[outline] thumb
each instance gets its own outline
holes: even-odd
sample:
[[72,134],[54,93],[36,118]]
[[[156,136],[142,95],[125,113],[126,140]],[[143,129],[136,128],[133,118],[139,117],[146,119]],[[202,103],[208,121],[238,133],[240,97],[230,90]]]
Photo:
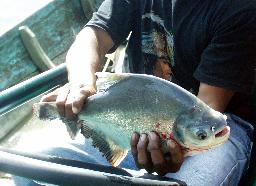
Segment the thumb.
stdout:
[[171,140],[168,140],[169,151],[172,161],[177,163],[177,164],[181,163],[180,164],[183,162],[184,158],[184,156],[180,146],[173,140],[169,139]]

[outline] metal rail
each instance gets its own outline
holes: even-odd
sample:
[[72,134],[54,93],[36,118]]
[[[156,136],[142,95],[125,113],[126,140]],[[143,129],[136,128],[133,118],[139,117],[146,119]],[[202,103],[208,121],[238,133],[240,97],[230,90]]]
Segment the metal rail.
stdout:
[[25,81],[14,86],[1,92],[0,93],[0,115],[1,115],[13,109],[21,104],[42,93],[56,86],[57,85],[62,85],[66,83],[67,81],[67,76],[66,65],[62,64],[52,69],[42,73]]
[[39,181],[59,185],[67,185],[78,186],[82,185],[93,186],[97,185],[112,186],[132,185],[149,186],[153,186],[160,185],[158,186],[166,185],[175,186],[186,185],[182,182],[178,182],[175,180],[161,178],[164,180],[151,179],[139,177],[129,176],[124,175],[98,171],[60,164],[31,158],[0,150],[0,171],[9,173]]

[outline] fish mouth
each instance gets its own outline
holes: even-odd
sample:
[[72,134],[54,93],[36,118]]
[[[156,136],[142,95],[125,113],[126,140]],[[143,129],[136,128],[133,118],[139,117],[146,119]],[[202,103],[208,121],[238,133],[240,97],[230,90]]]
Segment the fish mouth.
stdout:
[[229,137],[230,133],[230,127],[228,126],[226,126],[221,129],[215,132],[215,138],[217,139],[221,138],[225,138]]

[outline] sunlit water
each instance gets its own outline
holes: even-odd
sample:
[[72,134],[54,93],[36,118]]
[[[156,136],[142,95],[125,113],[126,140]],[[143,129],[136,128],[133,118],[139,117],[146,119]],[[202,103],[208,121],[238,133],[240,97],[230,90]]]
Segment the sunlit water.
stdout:
[[53,0],[0,0],[0,36],[12,28],[16,25],[24,20],[32,14],[46,5]]

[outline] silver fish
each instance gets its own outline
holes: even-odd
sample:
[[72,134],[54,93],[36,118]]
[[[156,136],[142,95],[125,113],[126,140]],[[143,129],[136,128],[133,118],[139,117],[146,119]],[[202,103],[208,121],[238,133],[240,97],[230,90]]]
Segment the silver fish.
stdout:
[[[206,150],[221,144],[225,142],[229,137],[230,131],[226,121],[226,116],[212,109],[194,95],[177,85],[168,81],[149,75],[122,73],[124,74],[104,73],[96,73],[98,78],[97,83],[97,94],[89,97],[81,112],[78,115],[78,121],[76,122],[62,118],[69,128],[72,138],[80,128],[83,135],[87,138],[92,138],[94,146],[98,148],[112,165],[117,166],[125,156],[130,148],[130,139],[133,132],[136,131],[140,133],[148,133],[153,130],[158,133],[161,139],[163,152],[168,152],[167,145],[168,139],[173,139],[186,151],[188,155]],[[55,103],[39,103],[35,105],[37,115],[42,119],[52,119],[59,117]]]

